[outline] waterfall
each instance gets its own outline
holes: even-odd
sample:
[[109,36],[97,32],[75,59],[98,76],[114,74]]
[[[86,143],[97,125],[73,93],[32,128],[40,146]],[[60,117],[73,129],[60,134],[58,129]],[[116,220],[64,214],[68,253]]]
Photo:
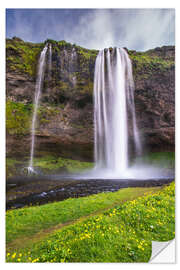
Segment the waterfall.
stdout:
[[132,128],[134,148],[137,155],[141,152],[141,146],[136,121],[134,101],[134,86],[131,62],[126,51],[121,48],[115,48],[111,50],[109,49],[101,50],[96,58],[94,80],[94,150],[96,169],[107,169],[118,175],[122,175],[127,171],[129,164],[129,153],[128,149],[129,141],[129,128]]
[[50,82],[51,78],[52,66],[52,46],[53,45],[49,44],[49,48],[48,63],[48,79]]
[[45,59],[48,46],[47,44],[42,51],[40,55],[39,63],[38,67],[38,71],[36,83],[35,89],[34,108],[32,120],[31,135],[31,148],[29,165],[28,170],[29,173],[33,173],[34,172],[33,165],[34,152],[35,138],[35,132],[37,116],[37,112],[40,98],[42,85],[44,76],[45,63]]

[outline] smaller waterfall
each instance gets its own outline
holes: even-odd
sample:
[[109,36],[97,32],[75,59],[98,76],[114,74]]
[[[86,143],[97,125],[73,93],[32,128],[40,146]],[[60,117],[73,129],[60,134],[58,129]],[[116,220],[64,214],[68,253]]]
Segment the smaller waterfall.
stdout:
[[[75,48],[72,49],[71,57],[70,61],[71,65],[70,69],[69,69],[72,75],[74,73],[76,69],[77,59],[77,54]],[[71,78],[71,82],[74,88],[76,86],[77,80],[75,73],[74,75],[69,78]]]
[[41,90],[44,76],[45,62],[46,53],[48,48],[48,45],[46,45],[42,51],[40,55],[38,70],[37,78],[36,83],[35,89],[34,108],[32,121],[31,134],[31,146],[30,159],[28,169],[28,173],[33,173],[35,172],[33,168],[34,149],[35,143],[35,132],[37,116],[37,112],[39,104],[39,102],[41,94]]
[[52,66],[52,46],[53,45],[49,44],[49,48],[48,63],[48,79],[50,82],[51,78]]

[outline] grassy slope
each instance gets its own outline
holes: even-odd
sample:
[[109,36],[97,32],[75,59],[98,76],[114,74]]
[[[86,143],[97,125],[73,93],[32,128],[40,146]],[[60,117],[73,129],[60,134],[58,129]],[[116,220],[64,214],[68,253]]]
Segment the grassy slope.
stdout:
[[7,242],[10,242],[18,238],[21,238],[25,236],[31,236],[39,231],[50,227],[58,224],[73,221],[79,218],[93,213],[99,211],[103,210],[117,204],[121,203],[126,200],[131,200],[137,197],[142,195],[147,192],[154,191],[154,192],[160,188],[130,188],[122,189],[116,192],[112,193],[102,193],[76,199],[77,198],[72,198],[59,202],[51,203],[39,206],[27,207],[20,209],[7,211],[6,218],[6,224]]
[[[61,262],[65,261],[70,262],[119,262],[148,261],[151,254],[151,240],[166,241],[174,237],[174,182],[169,187],[153,189],[132,188],[124,189],[114,193],[102,194],[94,195],[89,197],[76,199],[69,199],[63,202],[49,204],[37,207],[26,208],[18,210],[12,210],[7,212],[7,231],[8,241],[18,238],[24,243],[23,237],[26,235],[31,239],[36,232],[51,226],[84,217],[72,225],[66,223],[61,229],[57,227],[54,233],[52,229],[39,239],[38,237],[35,242],[31,241],[26,243],[29,247],[22,249],[20,245],[15,241],[17,247],[13,249],[10,242],[7,257],[7,261],[56,261]],[[149,195],[144,196],[134,200],[133,199],[144,194],[147,190]],[[129,201],[122,204],[128,198]],[[105,207],[110,209],[105,211]],[[86,217],[88,215],[93,213],[93,215]],[[154,191],[158,192],[153,195]]]

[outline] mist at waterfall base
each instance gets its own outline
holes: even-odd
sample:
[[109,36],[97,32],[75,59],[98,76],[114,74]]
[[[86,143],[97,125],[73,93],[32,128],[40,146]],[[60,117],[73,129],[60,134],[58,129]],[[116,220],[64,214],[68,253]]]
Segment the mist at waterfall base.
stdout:
[[[51,178],[61,178],[84,179],[142,179],[142,180],[158,178],[158,179],[170,177],[172,173],[157,166],[153,166],[143,163],[141,157],[137,163],[138,157],[142,156],[142,149],[140,137],[136,122],[135,106],[134,101],[134,86],[131,61],[125,49],[121,48],[107,49],[101,50],[97,56],[95,64],[94,81],[94,93],[93,97],[94,103],[94,159],[95,165],[93,169],[73,174],[67,174],[51,175]],[[44,76],[46,54],[48,50],[48,74],[49,80],[51,79],[52,57],[52,49],[51,45],[46,44],[40,55],[35,94],[31,133],[32,134],[30,158],[28,169],[28,174],[34,174],[38,173],[33,166],[35,143],[35,132],[37,116],[37,112],[40,100]],[[130,157],[131,147],[133,150],[133,158],[134,162],[130,161]],[[131,141],[130,139],[131,132]]]

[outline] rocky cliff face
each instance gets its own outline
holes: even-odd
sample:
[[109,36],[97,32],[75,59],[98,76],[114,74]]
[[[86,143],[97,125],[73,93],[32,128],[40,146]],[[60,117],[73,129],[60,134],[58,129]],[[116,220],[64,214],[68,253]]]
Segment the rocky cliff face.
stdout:
[[[59,153],[69,152],[72,157],[73,148],[77,156],[82,156],[88,159],[92,159],[93,151],[93,87],[94,67],[95,61],[98,51],[94,50],[89,50],[61,41],[59,42],[48,40],[48,43],[52,45],[52,71],[49,70],[49,54],[47,54],[46,64],[45,79],[42,92],[41,103],[38,114],[39,121],[36,134],[37,150],[43,150],[50,149]],[[132,59],[135,84],[135,101],[138,126],[140,130],[142,139],[146,148],[158,150],[163,149],[173,149],[174,145],[174,87],[175,83],[174,76],[174,57],[175,49],[172,45],[144,52],[128,51],[129,55]],[[6,92],[7,100],[7,151],[8,155],[17,154],[29,153],[30,137],[30,123],[31,119],[38,59],[44,44],[34,44],[25,42],[17,38],[7,40],[7,78]]]
[[[171,46],[164,46],[164,47],[151,50],[141,55],[142,59],[142,64],[140,65],[132,54],[132,61],[133,61],[135,88],[135,100],[137,117],[138,125],[141,131],[143,143],[150,149],[159,150],[172,150],[174,146],[174,137],[175,115],[175,64],[174,60],[175,56],[175,47]],[[138,64],[142,67],[138,69]]]

